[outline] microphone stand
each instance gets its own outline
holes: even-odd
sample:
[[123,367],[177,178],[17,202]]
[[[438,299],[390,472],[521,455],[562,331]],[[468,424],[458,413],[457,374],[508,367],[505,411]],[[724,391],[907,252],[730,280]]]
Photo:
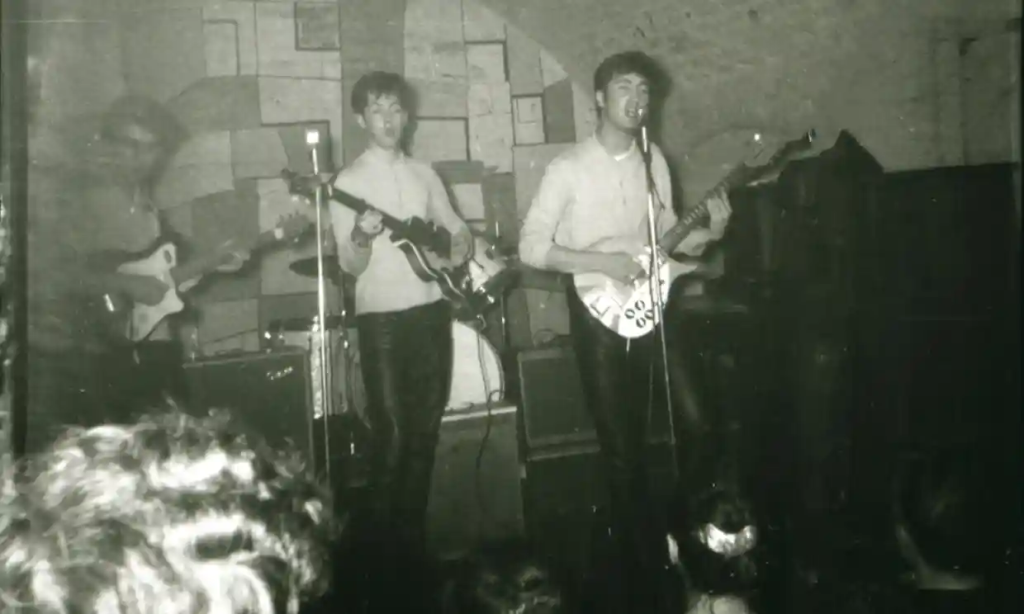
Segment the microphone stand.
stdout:
[[[507,291],[503,291],[499,297],[501,337],[501,347],[503,353],[507,352],[509,341],[509,335],[506,306],[506,297]],[[496,250],[501,250],[501,222],[496,217],[495,226]]]
[[[644,165],[647,187],[647,225],[650,254],[648,266],[648,279],[652,304],[656,321],[655,329],[659,337],[664,379],[666,408],[668,421],[671,458],[674,479],[678,477],[678,463],[676,445],[676,437],[666,336],[664,301],[662,293],[662,275],[659,256],[660,248],[656,220],[655,197],[655,185],[651,165],[652,159],[647,132],[647,119],[646,114],[642,119],[640,135],[642,160]],[[653,403],[653,371],[650,376],[651,384],[651,398],[648,403]]]
[[[329,428],[327,416],[332,415],[331,379],[327,337],[326,298],[323,239],[323,205],[322,188],[319,184],[315,192],[317,260],[317,294],[318,304],[317,323],[315,331],[319,364],[318,375],[314,394],[313,421],[323,418],[324,473],[328,487],[332,488],[330,461],[331,457]],[[317,148],[320,137],[318,130],[310,129],[306,131],[306,142],[309,146],[314,176],[319,178],[320,172]]]

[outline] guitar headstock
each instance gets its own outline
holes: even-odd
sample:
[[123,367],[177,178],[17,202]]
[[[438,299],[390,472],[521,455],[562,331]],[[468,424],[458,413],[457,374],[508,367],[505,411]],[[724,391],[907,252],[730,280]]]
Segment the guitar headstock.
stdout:
[[811,148],[817,136],[815,130],[811,129],[798,138],[785,142],[780,146],[774,147],[774,153],[767,157],[770,147],[779,141],[769,143],[759,135],[755,135],[753,145],[757,145],[757,151],[753,156],[747,157],[745,161],[735,166],[719,185],[725,184],[729,188],[741,185],[755,185],[775,180],[786,164],[796,155]]
[[797,154],[810,148],[816,139],[816,131],[811,129],[798,138],[785,142],[782,146],[777,148],[774,154],[769,157],[764,163],[760,164],[768,172],[774,170],[778,170],[778,168]]

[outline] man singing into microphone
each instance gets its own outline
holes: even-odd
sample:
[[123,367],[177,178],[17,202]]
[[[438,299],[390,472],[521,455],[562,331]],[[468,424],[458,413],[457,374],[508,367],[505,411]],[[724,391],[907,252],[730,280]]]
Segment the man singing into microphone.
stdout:
[[402,220],[417,217],[437,223],[452,232],[451,259],[461,264],[471,253],[471,236],[468,228],[453,209],[441,180],[430,165],[407,156],[402,150],[414,94],[402,77],[395,73],[373,72],[361,77],[352,88],[351,109],[368,138],[367,150],[338,174],[333,186],[367,202],[377,209],[358,214],[333,201],[330,207],[340,266],[357,278],[355,301],[361,367],[368,403],[367,412],[371,430],[370,475],[374,498],[376,555],[382,560],[379,589],[371,606],[375,612],[399,611],[418,597],[414,582],[423,579],[419,569],[425,557],[425,521],[436,448],[451,381],[453,358],[451,309],[437,284],[419,279],[402,251],[384,231],[381,211]]
[[[619,53],[604,60],[593,75],[599,122],[595,135],[557,157],[548,167],[524,222],[520,243],[520,259],[530,266],[574,274],[594,271],[625,283],[645,272],[635,258],[647,244],[648,183],[645,162],[638,140],[647,130],[640,130],[649,115],[652,90],[664,82],[653,60],[642,52]],[[661,381],[655,332],[631,341],[621,338],[590,315],[573,287],[568,288],[571,333],[583,383],[586,404],[596,428],[609,480],[613,533],[623,552],[623,565],[628,572],[625,597],[630,611],[653,611],[649,581],[661,566],[658,553],[665,550],[652,518],[644,463],[650,383]],[[676,224],[668,166],[658,145],[648,144],[658,236]],[[675,251],[698,257],[709,243],[722,237],[731,211],[725,194],[709,201],[710,228],[694,230]]]

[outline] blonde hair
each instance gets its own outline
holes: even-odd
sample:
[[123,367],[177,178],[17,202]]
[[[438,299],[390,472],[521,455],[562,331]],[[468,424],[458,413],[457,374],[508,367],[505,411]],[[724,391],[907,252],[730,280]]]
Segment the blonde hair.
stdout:
[[26,612],[102,614],[213,614],[297,612],[300,597],[320,595],[326,587],[327,549],[334,530],[328,497],[310,480],[296,454],[274,450],[232,428],[226,412],[196,419],[174,410],[164,414],[147,416],[131,426],[111,425],[68,431],[48,452],[26,462],[20,475],[9,472],[0,481],[0,609]]

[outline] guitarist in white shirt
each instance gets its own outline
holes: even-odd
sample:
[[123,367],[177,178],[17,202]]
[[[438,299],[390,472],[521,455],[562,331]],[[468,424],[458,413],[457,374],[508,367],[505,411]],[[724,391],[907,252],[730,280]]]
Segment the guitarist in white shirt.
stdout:
[[434,222],[452,233],[451,260],[461,264],[470,254],[472,242],[468,227],[453,210],[441,180],[429,164],[408,157],[401,148],[412,100],[408,86],[398,74],[377,72],[362,76],[353,87],[350,106],[369,140],[365,152],[335,176],[333,186],[363,200],[376,209],[357,214],[338,202],[331,202],[330,209],[341,268],[357,277],[355,304],[361,366],[367,398],[367,415],[371,428],[370,477],[375,505],[374,555],[382,558],[380,601],[371,600],[371,607],[387,613],[402,606],[386,599],[405,598],[408,604],[417,604],[414,594],[397,594],[416,586],[423,574],[417,573],[415,563],[422,559],[425,543],[425,518],[436,446],[452,373],[453,352],[451,307],[436,284],[417,277],[403,251],[385,234],[381,211],[403,221],[415,217]]
[[[607,57],[595,71],[594,86],[600,122],[594,135],[551,161],[526,217],[520,236],[520,257],[526,265],[573,274],[597,272],[626,283],[645,272],[636,259],[647,243],[647,180],[638,139],[641,124],[649,114],[653,89],[664,82],[653,60],[641,52],[627,52]],[[649,390],[652,367],[655,385],[662,381],[655,333],[627,341],[603,325],[587,311],[574,287],[568,289],[571,334],[581,373],[587,407],[593,419],[608,472],[612,526],[627,571],[624,598],[632,611],[652,611],[656,604],[642,601],[653,593],[647,584],[660,567],[661,541],[651,516],[644,454],[648,421]],[[657,232],[664,233],[676,223],[668,165],[657,145],[651,144],[651,171],[654,181]],[[725,193],[709,201],[710,227],[693,231],[675,252],[698,257],[708,244],[722,237],[731,212]]]
[[[144,343],[132,344],[116,339],[102,324],[102,296],[108,295],[143,304],[157,304],[169,287],[153,277],[124,274],[97,262],[97,256],[106,252],[136,253],[150,248],[161,235],[162,221],[151,200],[152,189],[167,161],[186,136],[174,116],[153,100],[128,95],[114,102],[102,117],[99,131],[79,152],[75,140],[60,140],[63,160],[33,159],[29,234],[29,421],[26,446],[28,453],[42,448],[60,428],[75,424],[85,426],[131,419],[130,415],[160,401],[165,392],[179,397],[185,394],[181,370],[182,354],[170,325],[158,328]],[[249,255],[240,251],[222,269],[237,270]],[[41,142],[46,138],[36,127]]]

